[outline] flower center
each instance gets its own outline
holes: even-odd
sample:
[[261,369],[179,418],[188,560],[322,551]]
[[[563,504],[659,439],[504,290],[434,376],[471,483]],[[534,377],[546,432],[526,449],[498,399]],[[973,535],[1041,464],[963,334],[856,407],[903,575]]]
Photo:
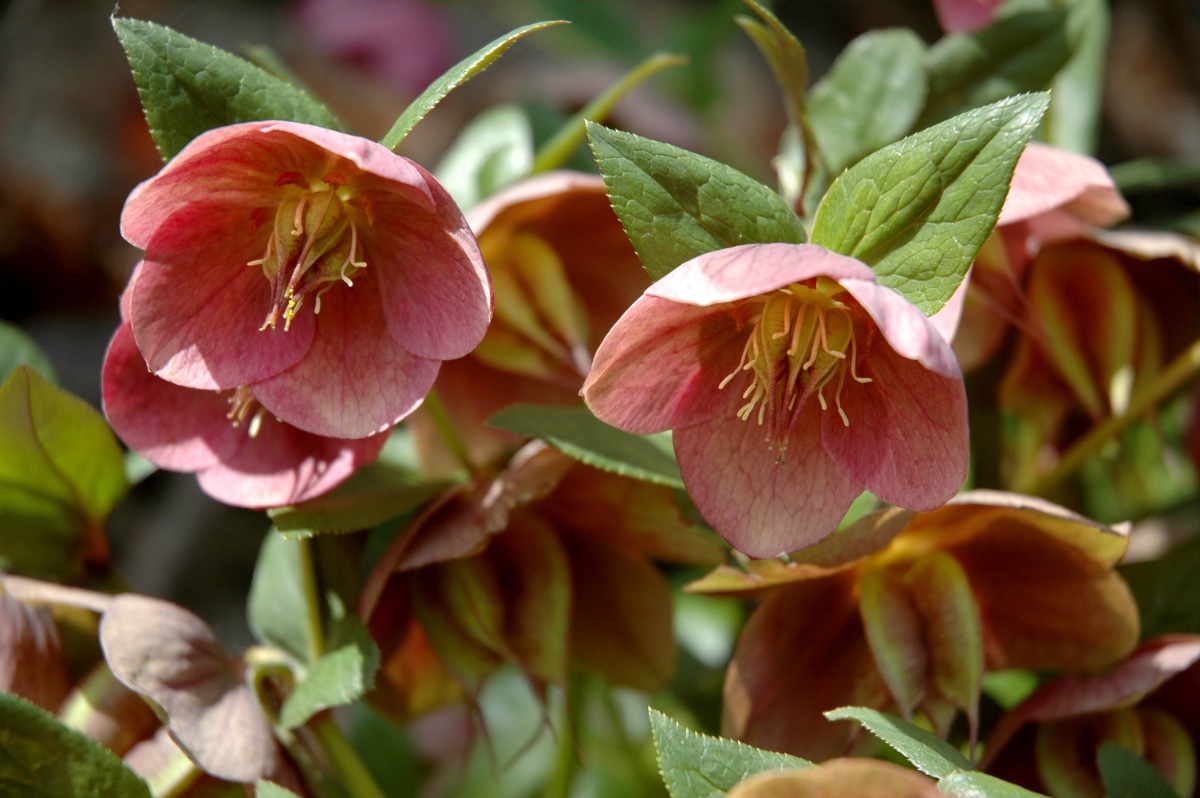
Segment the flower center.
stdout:
[[[331,171],[323,177],[324,188],[311,189],[300,173],[290,172],[280,176],[275,185],[279,187],[300,186],[300,191],[288,190],[276,210],[273,226],[262,258],[250,261],[248,265],[261,267],[271,286],[272,305],[260,329],[275,328],[281,316],[286,331],[308,297],[312,296],[314,315],[320,312],[320,296],[339,281],[352,286],[352,276],[368,264],[361,260],[357,216],[349,206],[364,204],[363,199],[345,199],[338,193],[347,182],[342,175]],[[370,207],[366,205],[368,223]]]
[[840,402],[847,373],[854,382],[869,384],[872,380],[857,373],[859,350],[851,307],[833,297],[837,284],[821,278],[816,287],[795,283],[757,299],[763,306],[754,319],[737,368],[722,380],[718,388],[723,389],[740,373],[750,370],[752,379],[742,396],[747,401],[736,413],[744,421],[756,416],[758,425],[767,425],[768,441],[779,446],[782,453],[802,402],[814,394],[824,411],[830,407],[824,392],[833,382],[833,403],[845,426],[851,423]]
[[230,409],[226,416],[231,422],[233,427],[238,427],[249,418],[247,433],[252,439],[258,436],[266,409],[260,405],[248,387],[243,385],[238,387],[229,398]]

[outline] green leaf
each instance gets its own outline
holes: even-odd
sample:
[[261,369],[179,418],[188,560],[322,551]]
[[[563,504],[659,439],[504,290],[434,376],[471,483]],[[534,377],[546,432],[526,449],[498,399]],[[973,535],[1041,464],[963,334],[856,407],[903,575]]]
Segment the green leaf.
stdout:
[[52,715],[29,702],[12,694],[0,691],[0,794],[30,798],[60,798],[64,796],[111,796],[115,798],[149,798],[150,792],[146,784],[108,748],[65,725]]
[[517,41],[530,33],[550,27],[567,23],[563,20],[534,23],[518,28],[500,37],[452,67],[435,81],[404,110],[381,141],[384,146],[394,150],[420,121],[453,90],[481,72],[489,66]]
[[925,46],[916,34],[906,29],[872,31],[853,40],[837,58],[827,74],[814,86],[810,94],[808,114],[822,164],[832,177],[869,154],[901,138],[910,130],[925,103],[926,83],[924,60]]
[[16,367],[24,365],[38,372],[50,382],[57,382],[54,370],[49,360],[32,339],[16,326],[0,321],[0,383],[4,382]]
[[791,755],[761,750],[737,741],[709,736],[689,730],[659,711],[650,708],[651,727],[657,751],[660,771],[671,798],[722,798],[726,792],[739,782],[755,774],[772,770],[805,768],[814,767],[811,762]]
[[1135,598],[1139,612],[1143,640],[1169,633],[1200,634],[1200,591],[1196,590],[1196,574],[1200,572],[1200,537],[1196,537],[1171,550],[1159,559],[1123,565],[1119,569]]
[[1097,756],[1098,764],[1106,796],[1137,796],[1137,798],[1178,798],[1177,794],[1160,772],[1134,751],[1119,744],[1110,741],[1100,744]]
[[924,127],[943,120],[954,114],[1021,93],[1046,89],[1073,53],[1073,44],[1068,34],[1068,13],[1063,8],[1021,13],[997,18],[992,24],[970,33],[947,36],[930,48],[925,61],[929,84],[929,99],[918,126]]
[[726,165],[668,144],[588,123],[588,136],[593,153],[606,184],[613,207],[649,275],[657,280],[682,263],[704,253],[740,244],[777,242],[804,243],[804,228],[793,210],[772,189]]
[[345,533],[374,527],[386,521],[414,510],[441,494],[449,485],[444,482],[411,483],[413,476],[406,471],[381,464],[375,464],[357,472],[334,491],[298,505],[271,509],[267,512],[278,530],[290,539],[325,533]]
[[255,783],[255,798],[300,798],[295,793],[273,782],[264,780],[260,780]]
[[1043,794],[1034,792],[987,774],[971,771],[954,771],[938,781],[938,789],[942,792],[952,795],[964,796],[968,798],[1046,798]]
[[1046,108],[1049,97],[1044,93],[1011,98],[962,114],[869,155],[836,179],[817,210],[811,237],[813,242],[863,261],[873,268],[881,284],[897,290],[928,315],[940,309],[955,291],[997,221],[1018,158],[1033,135]]
[[869,708],[859,707],[843,707],[823,713],[827,719],[834,720],[855,720],[907,758],[918,770],[934,778],[942,778],[957,770],[972,770],[971,764],[956,748],[930,732],[902,719]]
[[669,434],[640,436],[611,427],[598,419],[584,406],[556,407],[517,403],[508,407],[488,419],[490,426],[529,437],[542,439],[572,458],[596,468],[640,480],[682,489],[683,484]]
[[466,210],[504,187],[529,174],[533,164],[533,138],[530,122],[524,110],[517,105],[501,105],[483,111],[465,126],[443,156],[434,173],[462,209]]
[[280,120],[306,123],[341,130],[343,126],[325,106],[302,90],[237,56],[184,35],[167,27],[140,20],[114,17],[111,21],[130,64],[153,139],[164,160],[169,160],[194,138],[207,130],[236,123],[266,120]]
[[1068,4],[1067,36],[1074,46],[1074,52],[1051,83],[1052,101],[1045,128],[1047,142],[1070,151],[1092,154],[1096,149],[1107,62],[1109,36],[1111,24],[1108,3],[1103,0],[1072,0]]
[[289,654],[298,662],[306,662],[314,646],[310,633],[303,575],[311,565],[306,560],[303,541],[286,541],[272,530],[266,535],[257,560],[247,605],[247,616],[250,629],[260,643],[274,646]]
[[372,689],[380,658],[379,651],[366,627],[356,616],[347,614],[343,615],[332,624],[326,651],[308,670],[303,679],[285,701],[280,712],[280,723],[289,728],[298,727],[320,711],[354,702]]
[[87,403],[53,385],[35,371],[19,365],[0,387],[0,571],[9,568],[33,575],[67,577],[80,572],[85,561],[102,562],[107,560],[107,547],[102,530],[106,517],[127,490],[121,447],[102,416]]

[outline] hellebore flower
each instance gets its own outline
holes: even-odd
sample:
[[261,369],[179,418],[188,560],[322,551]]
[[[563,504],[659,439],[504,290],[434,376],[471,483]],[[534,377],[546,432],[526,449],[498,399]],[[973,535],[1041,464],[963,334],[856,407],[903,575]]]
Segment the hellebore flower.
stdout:
[[154,177],[133,189],[122,214],[122,235],[145,252],[138,279],[131,289],[129,317],[136,345],[153,373],[184,388],[235,391],[251,385],[255,400],[278,419],[318,436],[364,438],[390,427],[418,406],[434,381],[441,360],[465,356],[482,338],[492,311],[489,279],[471,231],[448,193],[421,167],[368,140],[313,126],[286,122],[256,122],[213,129],[196,138]]
[[686,590],[716,595],[764,596],[743,628],[726,676],[722,733],[760,747],[818,760],[844,754],[856,727],[844,722],[831,725],[821,713],[846,704],[896,709],[908,719],[920,710],[944,736],[957,712],[965,713],[974,739],[984,670],[1010,668],[1096,670],[1130,652],[1138,637],[1138,615],[1131,592],[1113,568],[1126,549],[1127,536],[1046,502],[1012,494],[978,491],[960,495],[938,510],[915,514],[895,507],[867,516],[807,550],[793,554],[790,562],[748,562],[744,571],[724,565]]
[[967,33],[982,27],[991,22],[1002,0],[933,0],[933,5],[941,27],[948,33]]
[[685,521],[671,489],[593,469],[537,441],[525,445],[495,478],[454,489],[416,518],[381,558],[362,592],[359,609],[381,649],[382,660],[373,701],[391,715],[406,719],[477,695],[485,679],[505,661],[519,667],[539,695],[550,684],[564,684],[571,663],[599,673],[613,683],[648,691],[661,688],[674,672],[675,643],[671,630],[670,587],[651,560],[705,564],[720,562],[725,552],[723,543]]
[[[443,364],[435,388],[472,462],[482,466],[501,460],[524,442],[516,436],[484,425],[485,420],[504,407],[519,402],[564,405],[577,404],[579,390],[592,362],[592,354],[614,322],[651,283],[609,202],[604,182],[599,176],[559,171],[537,175],[507,188],[467,212],[467,219],[476,234],[494,282],[495,310],[493,321],[479,346],[469,356]],[[424,412],[413,417],[423,457],[430,465],[451,465]]]
[[[356,469],[375,460],[387,439],[387,431],[365,438],[343,440],[315,435],[278,420],[258,402],[253,386],[224,391],[194,389],[171,383],[148,372],[134,341],[132,325],[126,319],[116,331],[106,354],[102,372],[102,391],[105,416],[123,442],[159,467],[172,471],[195,472],[201,488],[212,497],[227,504],[257,508],[293,504],[327,492],[350,476]],[[130,288],[122,296],[122,310],[126,312]],[[131,281],[131,289],[143,272],[139,267]]]
[[619,320],[602,343],[582,393],[595,415],[612,425],[641,435],[671,429],[684,482],[699,511],[729,543],[752,557],[771,557],[815,543],[833,530],[854,498],[865,488],[886,501],[922,511],[935,508],[954,495],[965,479],[968,461],[966,402],[960,372],[947,343],[917,308],[895,292],[878,285],[866,264],[813,245],[761,244],[718,250],[686,262],[649,288]]
[[1028,264],[1042,247],[1086,235],[1094,228],[1111,226],[1127,218],[1130,211],[1103,164],[1095,159],[1034,142],[1028,145],[1019,159],[997,225],[977,257],[968,280],[964,282],[965,297],[961,306],[962,318],[953,339],[953,347],[964,372],[978,367],[999,349],[1011,324],[1023,325],[1024,297],[1022,286]]
[[1104,794],[1097,758],[1101,745],[1110,741],[1135,751],[1157,769],[1179,796],[1193,796],[1197,782],[1197,745],[1200,739],[1200,636],[1168,635],[1144,642],[1122,662],[1103,674],[1088,676],[1063,676],[1042,684],[1029,698],[1002,716],[988,740],[982,768],[1016,784],[1061,798],[1081,798]]

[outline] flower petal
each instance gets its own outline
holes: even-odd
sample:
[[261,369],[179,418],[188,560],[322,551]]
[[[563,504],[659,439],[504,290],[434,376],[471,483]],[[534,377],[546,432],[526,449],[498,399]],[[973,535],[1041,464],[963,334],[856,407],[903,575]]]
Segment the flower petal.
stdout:
[[717,532],[741,552],[756,558],[774,557],[810,545],[831,533],[861,490],[828,455],[820,442],[820,410],[814,401],[804,405],[783,453],[768,446],[763,429],[752,420],[744,421],[736,417],[731,405],[724,414],[675,431],[674,442],[683,479],[698,510]]
[[831,251],[817,245],[772,243],[740,245],[703,254],[681,265],[647,289],[645,294],[699,306],[707,306],[749,298],[778,289],[792,283],[823,276],[840,281],[849,277],[873,283],[874,274],[869,267],[857,260]]
[[998,225],[1006,225],[1063,210],[1081,229],[1084,224],[1107,228],[1129,217],[1130,210],[1103,164],[1093,158],[1034,142],[1028,145],[1018,161],[1010,188],[998,220]]
[[271,307],[270,284],[259,267],[246,264],[262,255],[262,241],[248,236],[240,238],[230,232],[246,229],[248,211],[199,201],[179,211],[160,226],[146,243],[147,250],[130,293],[130,318],[138,345],[150,369],[164,379],[195,389],[229,389],[271,377],[299,361],[311,346],[314,326],[310,313],[298,314],[289,328],[259,330]]
[[374,275],[369,268],[356,275],[355,287],[336,286],[322,297],[321,313],[315,317],[317,329],[310,352],[299,364],[251,388],[261,404],[285,422],[312,433],[337,438],[366,437],[385,430],[412,412],[424,400],[436,377],[440,362],[419,357],[399,347],[387,331],[373,286]]
[[945,338],[938,329],[916,306],[893,290],[877,284],[871,280],[845,279],[840,283],[873,320],[892,350],[904,358],[918,362],[927,369],[945,377],[959,378],[961,373],[957,360]]

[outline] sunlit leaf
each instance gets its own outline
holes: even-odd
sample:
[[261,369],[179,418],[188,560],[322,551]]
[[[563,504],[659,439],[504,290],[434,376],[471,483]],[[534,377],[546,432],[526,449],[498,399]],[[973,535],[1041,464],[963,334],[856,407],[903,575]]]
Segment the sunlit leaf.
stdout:
[[4,382],[15,368],[24,365],[38,372],[50,382],[56,382],[56,376],[50,361],[30,337],[16,326],[0,321],[0,385]]
[[872,709],[861,707],[844,707],[823,713],[831,720],[857,720],[870,731],[907,758],[917,769],[935,778],[941,778],[957,770],[972,770],[970,763],[956,748],[930,732],[904,720]]

